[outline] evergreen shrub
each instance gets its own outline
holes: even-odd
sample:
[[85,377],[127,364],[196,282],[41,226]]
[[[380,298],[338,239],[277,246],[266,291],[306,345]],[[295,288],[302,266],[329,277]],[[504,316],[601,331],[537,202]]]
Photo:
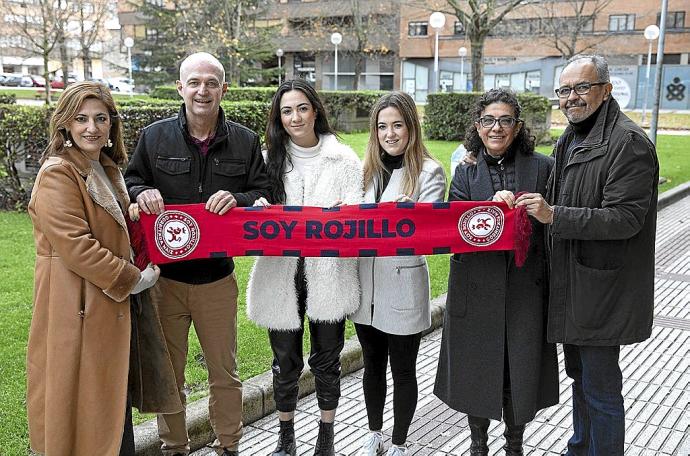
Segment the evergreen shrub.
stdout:
[[[465,92],[463,93],[439,93],[429,94],[425,110],[424,127],[425,134],[431,139],[462,141],[467,127],[476,120],[471,118],[472,109],[477,100],[482,94],[478,92]],[[527,126],[536,138],[538,144],[551,144],[550,129],[551,105],[547,97],[526,93],[518,93],[518,99],[522,108],[521,116]]]

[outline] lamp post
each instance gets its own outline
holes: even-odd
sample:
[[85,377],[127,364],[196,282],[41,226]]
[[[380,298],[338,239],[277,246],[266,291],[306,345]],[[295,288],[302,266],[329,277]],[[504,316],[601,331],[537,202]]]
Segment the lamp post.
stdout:
[[275,55],[277,56],[278,60],[278,67],[279,71],[278,75],[279,81],[279,87],[282,83],[282,56],[284,55],[284,51],[280,48],[278,50],[277,48]]
[[654,25],[650,25],[645,28],[644,32],[644,36],[648,41],[649,45],[648,50],[647,62],[646,71],[646,77],[644,87],[644,102],[642,110],[641,124],[644,124],[646,116],[646,112],[648,97],[648,87],[650,75],[651,64],[652,42],[658,38],[660,30],[658,26]]
[[134,44],[134,40],[130,37],[126,37],[124,40],[124,44],[127,48],[128,60],[129,80],[132,87],[134,86],[133,81],[132,69],[132,65],[131,48],[132,48]]
[[439,30],[444,26],[445,22],[445,15],[440,12],[433,12],[429,18],[429,23],[431,27],[435,29],[434,65],[435,79],[435,86],[434,91],[438,91],[439,87],[439,61],[438,50]]
[[334,75],[334,90],[338,90],[338,46],[342,41],[342,35],[337,32],[332,33],[330,38],[331,42],[335,46]]
[[464,76],[464,58],[466,57],[467,53],[467,48],[463,46],[458,49],[458,54],[461,60],[461,81],[463,84],[462,92],[463,90],[463,93],[466,89],[466,82]]

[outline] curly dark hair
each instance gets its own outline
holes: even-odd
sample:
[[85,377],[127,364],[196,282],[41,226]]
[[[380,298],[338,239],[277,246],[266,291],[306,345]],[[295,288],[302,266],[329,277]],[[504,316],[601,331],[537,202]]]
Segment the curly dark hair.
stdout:
[[281,120],[280,105],[283,94],[293,90],[301,91],[307,98],[316,112],[314,131],[317,136],[330,133],[337,136],[329,123],[327,113],[323,104],[315,89],[307,81],[300,79],[293,79],[282,83],[273,97],[265,134],[265,141],[267,149],[266,167],[270,186],[271,202],[275,204],[284,204],[286,199],[283,177],[289,160],[286,147],[289,136],[283,127]]
[[514,113],[514,117],[520,120],[519,126],[520,130],[509,148],[507,152],[510,156],[519,153],[525,155],[529,155],[534,152],[535,144],[535,137],[531,135],[529,130],[520,118],[522,110],[515,93],[511,90],[499,88],[500,89],[492,89],[484,93],[477,101],[473,109],[472,116],[473,122],[469,124],[465,134],[464,146],[472,155],[476,156],[484,147],[483,143],[475,125],[479,120],[486,107],[494,103],[504,103],[513,107]]

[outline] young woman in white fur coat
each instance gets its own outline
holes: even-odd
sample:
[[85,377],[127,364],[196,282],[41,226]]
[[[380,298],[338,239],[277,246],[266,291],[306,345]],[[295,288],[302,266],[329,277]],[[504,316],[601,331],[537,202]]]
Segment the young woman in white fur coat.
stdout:
[[[298,380],[303,368],[302,345],[305,314],[308,318],[311,341],[310,367],[315,377],[316,393],[321,415],[314,456],[334,455],[333,421],[340,396],[340,353],[344,344],[345,318],[360,306],[360,288],[357,259],[273,257],[258,257],[251,272],[247,292],[248,317],[257,324],[267,328],[274,357],[272,368],[274,393],[280,426],[279,440],[273,456],[296,455],[293,419],[298,396]],[[276,204],[328,207],[361,203],[363,190],[361,162],[351,148],[339,142],[328,122],[325,110],[315,90],[303,80],[291,80],[282,84],[273,98],[266,134],[267,154],[266,159],[267,169],[272,188],[272,202]],[[269,205],[263,197],[255,205]]]
[[[401,456],[407,453],[406,444],[408,430],[416,408],[418,393],[416,374],[416,362],[422,332],[431,326],[429,275],[425,256],[397,256],[399,257],[359,258],[361,286],[361,307],[351,318],[354,323],[363,352],[364,364],[363,388],[370,431],[362,443],[358,456],[375,456],[383,453],[383,417],[386,398],[386,369],[390,360],[393,382],[393,428],[388,456]],[[390,201],[413,202],[443,202],[445,193],[445,175],[442,166],[432,158],[422,142],[422,133],[414,101],[407,93],[392,92],[381,97],[372,109],[370,120],[370,136],[364,164],[365,203]]]

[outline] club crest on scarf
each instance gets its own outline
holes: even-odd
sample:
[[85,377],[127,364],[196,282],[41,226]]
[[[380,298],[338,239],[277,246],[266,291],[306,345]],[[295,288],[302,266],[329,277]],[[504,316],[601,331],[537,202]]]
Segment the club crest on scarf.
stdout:
[[156,218],[155,227],[155,236],[156,244],[161,253],[168,258],[175,259],[183,258],[192,253],[198,244],[200,235],[199,227],[195,219],[184,212],[180,211],[166,211]]
[[497,241],[502,233],[504,225],[504,214],[500,208],[493,206],[480,206],[466,211],[460,218],[458,222],[458,230],[464,241],[473,246],[485,246],[490,245]]

